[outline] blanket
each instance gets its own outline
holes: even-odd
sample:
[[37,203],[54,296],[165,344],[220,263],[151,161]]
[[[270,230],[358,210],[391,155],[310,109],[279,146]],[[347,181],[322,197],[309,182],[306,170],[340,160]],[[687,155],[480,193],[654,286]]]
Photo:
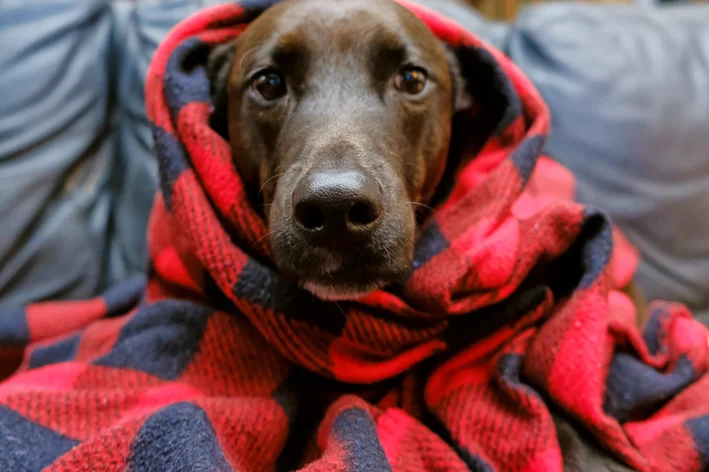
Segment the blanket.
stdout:
[[448,19],[419,6],[402,1],[465,61],[475,61],[474,79],[495,85],[505,104],[494,132],[481,149],[470,148],[449,196],[419,228],[412,271],[406,281],[354,301],[336,303],[319,300],[278,275],[272,263],[267,228],[257,208],[250,206],[226,141],[209,126],[211,107],[205,60],[211,47],[234,38],[273,1],[246,0],[203,10],[175,27],[153,57],[146,86],[146,98],[160,171],[160,183],[149,225],[150,272],[89,301],[48,302],[0,310],[0,468],[4,471],[458,471],[564,471],[567,425],[580,430],[596,449],[626,467],[643,471],[699,471],[709,467],[708,331],[680,304],[653,302],[644,331],[637,330],[635,307],[620,290],[630,281],[638,255],[602,213],[573,201],[573,176],[542,153],[549,126],[549,112],[533,86],[506,57]]

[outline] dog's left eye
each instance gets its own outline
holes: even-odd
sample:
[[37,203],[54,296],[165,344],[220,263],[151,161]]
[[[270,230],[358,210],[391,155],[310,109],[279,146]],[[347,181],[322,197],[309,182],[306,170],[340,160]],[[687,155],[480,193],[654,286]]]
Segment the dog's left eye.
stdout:
[[415,67],[407,67],[401,70],[395,79],[395,85],[398,90],[408,94],[416,95],[422,92],[425,87],[427,80],[427,74],[423,69]]
[[252,83],[253,88],[267,101],[272,101],[283,96],[287,93],[286,80],[280,73],[273,71],[265,71],[256,75]]

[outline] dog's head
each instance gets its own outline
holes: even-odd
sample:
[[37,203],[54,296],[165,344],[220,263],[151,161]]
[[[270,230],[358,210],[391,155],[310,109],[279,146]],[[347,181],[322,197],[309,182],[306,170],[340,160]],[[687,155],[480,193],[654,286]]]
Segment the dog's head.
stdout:
[[408,274],[412,263],[417,208],[427,208],[446,169],[453,114],[469,105],[454,56],[415,15],[394,2],[378,0],[290,0],[276,5],[257,18],[235,42],[214,50],[208,66],[215,104],[212,124],[230,140],[236,165],[256,205],[260,205],[268,222],[274,258],[280,272],[293,277],[314,294],[327,299],[356,298]]

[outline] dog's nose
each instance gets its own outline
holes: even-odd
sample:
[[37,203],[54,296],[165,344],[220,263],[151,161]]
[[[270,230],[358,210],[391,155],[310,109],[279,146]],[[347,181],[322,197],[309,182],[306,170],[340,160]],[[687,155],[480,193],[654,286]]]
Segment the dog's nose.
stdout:
[[355,170],[345,171],[323,171],[308,174],[296,189],[293,196],[295,221],[314,244],[327,245],[350,242],[355,238],[368,236],[375,227],[380,216],[381,202],[381,194],[378,184],[363,172]]

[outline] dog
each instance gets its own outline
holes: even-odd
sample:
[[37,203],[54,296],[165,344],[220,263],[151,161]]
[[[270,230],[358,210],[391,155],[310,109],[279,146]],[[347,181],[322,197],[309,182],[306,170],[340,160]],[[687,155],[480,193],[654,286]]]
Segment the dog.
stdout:
[[[213,50],[207,65],[214,105],[212,125],[230,142],[236,166],[244,180],[250,197],[268,222],[276,268],[315,295],[325,300],[352,300],[404,278],[411,269],[417,224],[450,188],[460,162],[451,130],[462,125],[462,134],[483,144],[501,118],[494,113],[505,108],[492,84],[472,83],[463,77],[475,77],[474,68],[485,64],[462,64],[456,54],[407,9],[390,0],[287,0],[272,7],[251,23],[238,39]],[[635,283],[626,290],[636,304],[644,303]],[[474,103],[478,111],[475,118],[462,112]]]
[[273,255],[279,272],[292,278],[319,298],[330,300],[355,299],[403,278],[411,270],[418,215],[430,207],[446,170],[454,115],[472,104],[454,55],[416,16],[395,2],[376,0],[291,0],[277,4],[258,17],[235,42],[214,50],[208,64],[215,107],[212,123],[230,142],[236,165],[255,204],[261,208],[269,226]]

